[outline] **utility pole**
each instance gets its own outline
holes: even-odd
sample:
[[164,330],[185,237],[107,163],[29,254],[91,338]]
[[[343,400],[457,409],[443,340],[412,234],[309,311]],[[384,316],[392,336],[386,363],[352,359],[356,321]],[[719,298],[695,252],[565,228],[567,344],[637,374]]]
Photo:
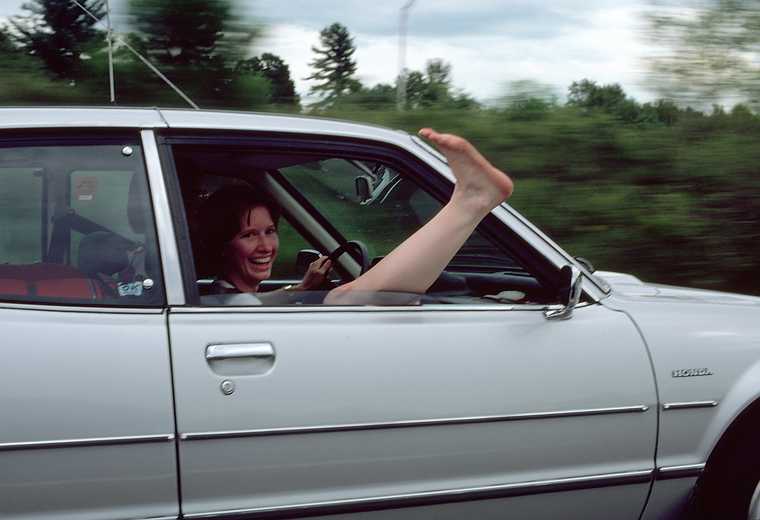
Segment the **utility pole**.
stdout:
[[406,39],[408,15],[410,9],[416,0],[408,0],[400,9],[399,30],[399,54],[398,58],[399,64],[399,72],[397,80],[397,108],[399,111],[404,110],[406,99],[406,81],[407,77],[406,60]]

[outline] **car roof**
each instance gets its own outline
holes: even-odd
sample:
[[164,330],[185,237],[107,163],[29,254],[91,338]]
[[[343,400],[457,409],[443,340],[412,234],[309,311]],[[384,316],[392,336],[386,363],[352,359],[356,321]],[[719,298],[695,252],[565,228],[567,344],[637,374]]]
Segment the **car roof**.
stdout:
[[374,140],[408,147],[410,138],[406,132],[370,125],[318,117],[246,112],[145,108],[97,107],[31,107],[27,108],[0,108],[0,129],[56,128],[140,128],[144,129],[161,128],[281,132],[337,136]]

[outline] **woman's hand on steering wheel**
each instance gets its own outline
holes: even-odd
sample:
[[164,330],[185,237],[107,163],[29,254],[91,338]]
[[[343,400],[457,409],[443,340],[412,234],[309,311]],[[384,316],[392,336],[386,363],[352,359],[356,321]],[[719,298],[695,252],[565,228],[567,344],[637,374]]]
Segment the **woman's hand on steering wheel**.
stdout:
[[316,289],[324,285],[328,273],[332,266],[332,260],[327,256],[321,256],[316,260],[311,262],[303,279],[295,289],[306,291]]

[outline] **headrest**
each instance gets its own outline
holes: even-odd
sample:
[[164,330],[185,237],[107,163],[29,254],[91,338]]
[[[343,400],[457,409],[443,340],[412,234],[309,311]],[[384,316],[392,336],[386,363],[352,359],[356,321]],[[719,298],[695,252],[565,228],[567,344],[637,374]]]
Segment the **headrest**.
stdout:
[[142,172],[135,172],[132,176],[129,187],[127,207],[127,215],[130,226],[135,233],[140,234],[145,234],[147,227],[146,216],[151,213],[148,210],[151,203],[148,193],[145,177]]
[[102,231],[86,234],[82,239],[79,245],[79,270],[93,278],[99,273],[110,275],[120,272],[129,266],[129,258],[127,252],[135,247],[134,243],[113,233]]

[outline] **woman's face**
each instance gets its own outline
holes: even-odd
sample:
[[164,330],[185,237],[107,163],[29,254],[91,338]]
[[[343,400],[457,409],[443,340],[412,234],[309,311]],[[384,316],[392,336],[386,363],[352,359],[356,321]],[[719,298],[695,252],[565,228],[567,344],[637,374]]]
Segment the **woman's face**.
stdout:
[[277,231],[269,210],[262,206],[254,206],[244,211],[241,217],[239,231],[228,244],[226,250],[226,275],[229,281],[235,284],[241,291],[255,291],[260,283],[270,277],[273,264],[278,250],[279,242]]

